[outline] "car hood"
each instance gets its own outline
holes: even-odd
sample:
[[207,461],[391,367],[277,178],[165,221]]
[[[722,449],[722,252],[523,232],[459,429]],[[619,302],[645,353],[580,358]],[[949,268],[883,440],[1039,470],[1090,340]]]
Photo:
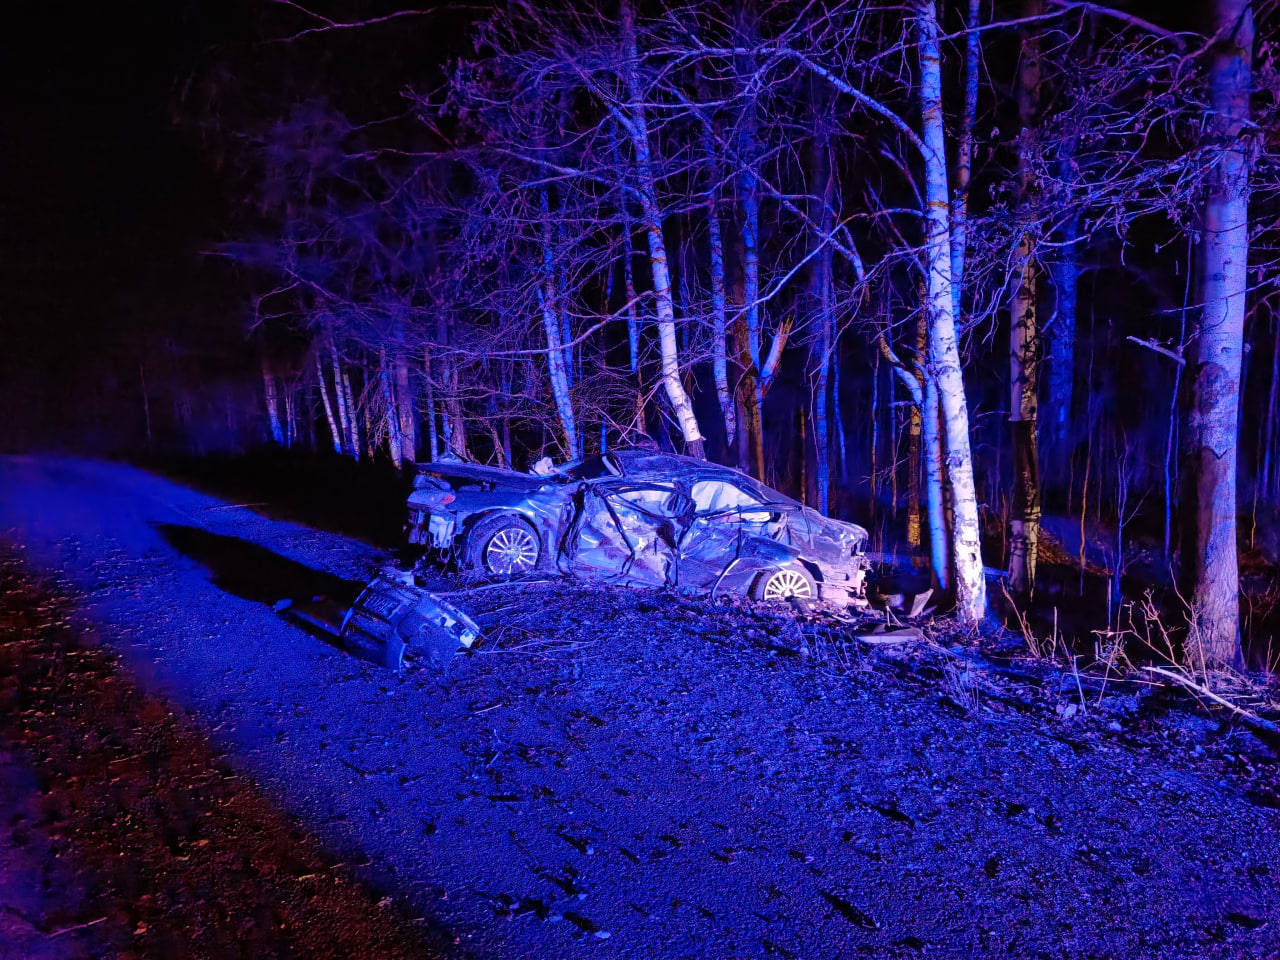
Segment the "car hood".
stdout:
[[862,549],[869,537],[868,530],[855,523],[829,518],[808,507],[800,507],[790,524],[791,530],[809,541],[825,541]]

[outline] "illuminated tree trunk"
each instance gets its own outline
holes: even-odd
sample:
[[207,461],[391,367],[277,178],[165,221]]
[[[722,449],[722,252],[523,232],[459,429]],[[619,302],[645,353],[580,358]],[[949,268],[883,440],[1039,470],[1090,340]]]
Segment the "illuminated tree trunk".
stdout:
[[742,165],[738,178],[739,202],[742,209],[741,238],[743,254],[743,305],[747,348],[753,373],[746,382],[752,391],[752,396],[744,398],[748,406],[748,421],[753,459],[753,471],[758,479],[764,480],[763,400],[764,388],[762,375],[761,336],[759,313],[759,208],[758,185],[751,165],[756,151],[753,108],[750,104],[745,108],[739,140],[739,161]]
[[819,117],[817,134],[813,146],[813,168],[810,192],[818,198],[818,209],[815,219],[822,235],[815,240],[823,245],[815,260],[811,290],[817,309],[817,330],[816,357],[813,361],[814,383],[813,406],[817,498],[819,511],[825,515],[829,513],[830,475],[828,404],[828,375],[832,350],[833,328],[831,293],[832,256],[830,244],[826,240],[833,230],[834,179],[831,175],[831,162],[829,142],[824,125],[824,118]]
[[262,368],[264,383],[265,400],[272,440],[277,446],[285,446],[285,438],[280,416],[276,382],[264,357],[262,361]]
[[729,387],[727,363],[727,301],[722,233],[717,206],[719,172],[710,123],[704,123],[704,149],[710,170],[710,184],[706,196],[712,306],[712,362],[713,378],[725,428],[727,449],[733,449],[737,428],[736,405]]
[[[357,405],[356,405],[348,371],[341,370],[341,384],[340,391],[342,398],[342,407],[346,412],[349,437],[349,449],[356,460],[360,460],[360,443]],[[340,364],[335,350],[335,366],[340,369]]]
[[660,379],[689,453],[700,458],[705,456],[704,441],[689,397],[681,381],[669,265],[662,229],[663,219],[657,197],[646,111],[638,74],[638,58],[633,15],[629,2],[623,2],[621,12],[624,54],[627,58],[625,69],[629,100],[627,124],[638,176],[642,225],[648,236],[649,258],[656,310],[660,361]]
[[[1034,589],[1040,516],[1040,496],[1037,445],[1039,330],[1038,332],[1036,238],[1030,226],[1022,230],[1015,262],[1017,277],[1010,312],[1010,416],[1014,465],[1013,488],[1009,528],[1009,586],[1015,594],[1030,594]],[[1032,132],[1039,106],[1040,68],[1039,44],[1032,32],[1023,37],[1018,89],[1018,101],[1021,126],[1019,149],[1019,197],[1024,209],[1034,201],[1035,184],[1028,163]],[[1038,17],[1042,11],[1040,0],[1027,0],[1023,13],[1028,17]]]
[[339,429],[333,406],[327,388],[319,349],[318,346],[314,354],[317,379],[330,432],[334,453],[343,454],[343,436]]
[[1211,115],[1208,120],[1212,145],[1222,151],[1211,172],[1202,211],[1203,229],[1201,276],[1203,305],[1193,364],[1188,367],[1191,397],[1184,468],[1182,574],[1207,663],[1219,665],[1240,665],[1237,534],[1237,481],[1238,415],[1247,290],[1249,163],[1242,134],[1249,120],[1254,26],[1250,0],[1216,0],[1213,5],[1213,26],[1219,42],[1210,70]]
[[1033,590],[1037,555],[1040,514],[1040,500],[1037,449],[1037,385],[1038,377],[1036,301],[1036,280],[1033,238],[1025,233],[1017,254],[1021,263],[1011,313],[1012,326],[1010,351],[1011,397],[1010,417],[1014,463],[1013,492],[1009,529],[1009,584],[1014,593],[1028,593]]
[[973,132],[976,116],[981,49],[981,34],[976,29],[979,25],[980,0],[969,0],[968,32],[966,38],[965,81],[965,96],[957,147],[955,188],[951,200],[951,230],[952,294],[954,317],[961,318],[963,311],[963,295],[967,250],[968,226],[968,198],[971,175],[973,144]]
[[388,432],[388,450],[396,469],[402,469],[402,459],[400,426],[395,394],[387,363],[385,348],[380,354],[379,378],[383,390],[385,409],[384,416]]
[[395,367],[395,391],[398,404],[401,455],[402,461],[411,465],[416,462],[417,450],[418,417],[413,392],[410,385],[410,370],[402,347],[397,356]]
[[344,452],[349,452],[357,461],[360,457],[358,438],[358,427],[355,420],[355,410],[352,401],[350,386],[344,373],[334,339],[331,332],[329,343],[335,395],[339,422],[342,432]]
[[920,64],[920,88],[925,181],[925,246],[930,373],[936,382],[943,423],[954,520],[952,554],[958,615],[963,622],[976,623],[986,615],[986,591],[980,547],[980,531],[971,454],[969,421],[955,321],[952,283],[946,148],[942,93],[941,56],[934,0],[917,0],[916,22]]
[[556,293],[549,206],[546,188],[539,189],[540,208],[542,220],[543,278],[537,289],[537,298],[543,321],[551,386],[565,440],[567,457],[571,459],[577,455],[579,438],[570,390],[570,374],[562,339],[562,325],[555,306],[557,300]]
[[[1053,473],[1064,479],[1069,460],[1073,398],[1079,266],[1079,220],[1072,215],[1063,226],[1061,233],[1062,246],[1051,264],[1051,273],[1055,296],[1055,310],[1047,332],[1049,364],[1047,391],[1047,408],[1041,418],[1042,434],[1047,441]],[[1071,146],[1068,142],[1058,166],[1060,178],[1066,183],[1073,177]]]

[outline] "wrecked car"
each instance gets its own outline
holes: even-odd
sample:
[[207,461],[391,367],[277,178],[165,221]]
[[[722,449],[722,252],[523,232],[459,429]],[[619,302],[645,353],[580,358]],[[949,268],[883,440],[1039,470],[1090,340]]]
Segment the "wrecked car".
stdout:
[[555,469],[529,474],[457,461],[420,464],[408,502],[408,540],[427,549],[427,557],[506,578],[544,570],[595,581],[670,587],[713,595],[729,593],[769,600],[823,600],[841,606],[865,607],[866,530],[856,524],[829,519],[738,471],[694,458],[639,450],[622,450],[585,458]]

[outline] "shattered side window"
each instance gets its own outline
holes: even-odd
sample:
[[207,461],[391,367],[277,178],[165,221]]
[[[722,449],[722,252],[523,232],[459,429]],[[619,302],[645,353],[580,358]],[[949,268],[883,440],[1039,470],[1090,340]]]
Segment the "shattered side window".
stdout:
[[718,480],[699,480],[690,487],[690,495],[694,503],[697,514],[716,513],[760,506],[760,501],[733,484]]
[[614,494],[616,498],[647,513],[661,515],[669,515],[677,512],[679,497],[673,487],[651,486],[619,491]]

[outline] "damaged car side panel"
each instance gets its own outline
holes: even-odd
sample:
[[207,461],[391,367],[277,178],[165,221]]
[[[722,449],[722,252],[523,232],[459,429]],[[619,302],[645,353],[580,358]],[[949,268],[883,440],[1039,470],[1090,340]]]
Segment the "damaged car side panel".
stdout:
[[687,457],[638,451],[622,451],[573,463],[547,475],[536,476],[463,463],[423,464],[409,500],[409,541],[430,547],[438,557],[498,574],[520,574],[547,567],[585,579],[782,599],[792,596],[830,601],[841,606],[865,604],[866,531],[858,525],[829,519],[736,471]]

